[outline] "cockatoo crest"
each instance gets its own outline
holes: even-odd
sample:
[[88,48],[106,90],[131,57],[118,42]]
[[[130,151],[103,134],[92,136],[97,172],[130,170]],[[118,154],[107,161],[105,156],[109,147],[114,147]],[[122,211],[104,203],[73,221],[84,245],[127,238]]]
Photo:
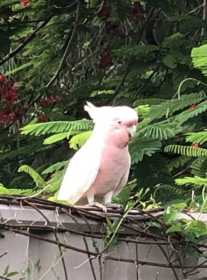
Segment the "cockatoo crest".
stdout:
[[86,102],[86,105],[84,106],[84,110],[88,113],[91,118],[91,119],[95,120],[97,117],[98,108],[90,102]]
[[84,105],[84,109],[89,115],[94,122],[94,123],[98,123],[107,124],[111,122],[112,121],[120,119],[122,121],[131,119],[134,120],[138,120],[138,116],[137,112],[133,109],[127,106],[107,106],[97,107],[90,102],[87,102],[85,106]]

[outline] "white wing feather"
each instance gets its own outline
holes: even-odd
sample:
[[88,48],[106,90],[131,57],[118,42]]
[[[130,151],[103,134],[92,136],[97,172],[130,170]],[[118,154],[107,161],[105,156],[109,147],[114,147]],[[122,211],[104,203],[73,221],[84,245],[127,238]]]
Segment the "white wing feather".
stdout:
[[99,149],[97,150],[92,141],[89,140],[73,157],[70,161],[62,182],[58,195],[58,199],[67,201],[71,204],[75,204],[84,194],[88,190],[95,180],[100,166],[101,160],[101,150]]

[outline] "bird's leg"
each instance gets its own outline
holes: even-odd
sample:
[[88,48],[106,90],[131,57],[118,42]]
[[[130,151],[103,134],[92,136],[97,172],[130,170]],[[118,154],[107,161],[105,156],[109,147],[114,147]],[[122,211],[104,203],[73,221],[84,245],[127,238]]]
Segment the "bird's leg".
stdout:
[[95,202],[94,199],[94,192],[88,192],[87,194],[87,198],[89,206],[94,206],[101,209],[103,212],[107,212],[107,207],[104,205],[98,202]]
[[88,203],[89,205],[93,205],[94,201],[94,192],[89,192],[91,191],[87,192],[87,197]]
[[114,192],[112,191],[109,192],[104,195],[104,204],[108,205],[111,204],[112,198]]
[[121,206],[121,205],[114,203],[110,202],[112,201],[112,199],[114,192],[112,191],[109,192],[104,195],[104,204],[109,207],[113,207],[120,208]]

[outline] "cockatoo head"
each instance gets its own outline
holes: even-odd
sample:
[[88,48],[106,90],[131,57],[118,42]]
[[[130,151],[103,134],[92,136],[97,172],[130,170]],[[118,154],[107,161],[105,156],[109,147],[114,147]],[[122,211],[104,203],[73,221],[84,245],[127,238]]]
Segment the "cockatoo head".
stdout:
[[109,106],[97,107],[92,104],[93,103],[88,102],[87,103],[84,107],[85,111],[87,111],[90,117],[91,117],[94,122],[96,127],[100,128],[100,130],[109,132],[115,136],[119,137],[123,137],[124,135],[128,137],[128,141],[133,137],[136,131],[136,127],[138,123],[138,116],[137,112],[133,109],[127,106]]

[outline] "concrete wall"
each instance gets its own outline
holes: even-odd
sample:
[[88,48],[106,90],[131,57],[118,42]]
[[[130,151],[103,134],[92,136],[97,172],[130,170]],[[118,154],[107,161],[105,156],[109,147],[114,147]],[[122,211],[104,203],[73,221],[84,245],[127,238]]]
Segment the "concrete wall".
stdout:
[[[176,280],[188,279],[191,280],[207,279],[207,269],[196,269],[196,274],[184,276],[182,269],[176,268],[174,273],[170,267],[160,267],[155,265],[159,263],[169,265],[163,252],[157,245],[147,244],[135,244],[122,241],[115,245],[104,253],[101,258],[89,258],[87,254],[64,248],[36,238],[38,236],[43,239],[56,240],[54,233],[46,229],[42,230],[46,226],[45,216],[49,220],[50,226],[60,224],[69,229],[75,230],[80,233],[83,232],[88,232],[85,222],[77,216],[78,223],[68,216],[64,215],[59,215],[56,211],[42,210],[43,216],[34,209],[22,207],[1,205],[0,209],[1,225],[6,224],[12,226],[7,230],[0,230],[1,235],[0,240],[0,276],[3,275],[9,279],[48,280],[67,279],[63,267],[62,258],[66,267],[68,279],[83,280]],[[56,236],[60,242],[79,249],[88,250],[95,253],[102,251],[104,247],[103,239],[97,238],[93,238],[67,232],[59,231]],[[176,257],[171,251],[170,247],[162,245],[168,258],[175,264],[180,265],[175,259]],[[184,265],[197,265],[198,260],[192,256],[182,260]],[[90,221],[90,226],[95,232],[100,229],[100,225]],[[146,242],[153,242],[150,239],[138,238],[134,235],[129,238]],[[34,236],[25,236],[12,231],[20,231]],[[136,261],[141,261],[141,264],[137,264]],[[15,276],[13,272],[19,272]],[[130,262],[123,262],[127,259]],[[150,261],[153,265],[148,265]]]

